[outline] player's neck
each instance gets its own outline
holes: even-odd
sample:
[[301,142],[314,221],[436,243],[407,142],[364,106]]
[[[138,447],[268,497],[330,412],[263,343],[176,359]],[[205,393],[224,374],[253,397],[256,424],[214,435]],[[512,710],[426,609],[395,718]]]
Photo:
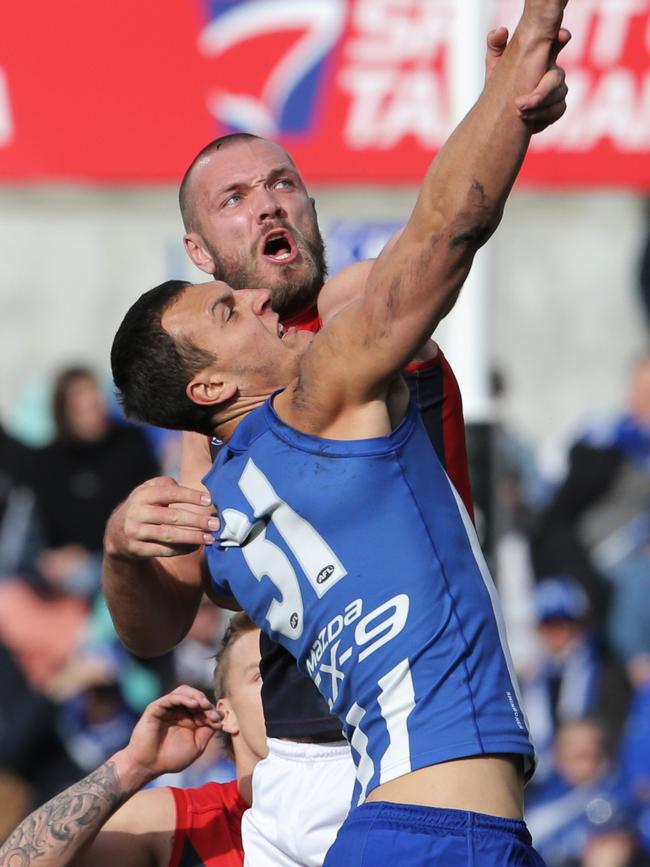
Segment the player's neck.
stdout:
[[269,396],[269,393],[264,395],[248,396],[240,396],[233,403],[217,412],[213,417],[214,427],[214,436],[223,442],[227,442],[234,432],[239,423],[253,410],[263,405]]
[[235,768],[238,787],[241,796],[248,804],[252,804],[252,776],[254,769],[260,758],[250,749],[244,743],[235,748]]

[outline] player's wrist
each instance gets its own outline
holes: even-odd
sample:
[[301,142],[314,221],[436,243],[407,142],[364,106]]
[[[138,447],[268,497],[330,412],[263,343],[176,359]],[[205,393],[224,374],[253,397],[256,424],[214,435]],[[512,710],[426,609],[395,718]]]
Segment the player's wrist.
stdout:
[[156,777],[157,773],[149,766],[141,760],[129,745],[113,755],[111,760],[113,763],[120,782],[120,786],[123,791],[124,797],[129,797]]
[[524,13],[513,35],[509,48],[517,45],[527,52],[543,46],[549,48],[557,41],[561,20],[551,15],[546,20],[543,16]]
[[117,526],[113,524],[112,519],[108,520],[103,539],[103,544],[104,554],[112,559],[119,560],[130,559],[128,555],[127,538],[121,525]]

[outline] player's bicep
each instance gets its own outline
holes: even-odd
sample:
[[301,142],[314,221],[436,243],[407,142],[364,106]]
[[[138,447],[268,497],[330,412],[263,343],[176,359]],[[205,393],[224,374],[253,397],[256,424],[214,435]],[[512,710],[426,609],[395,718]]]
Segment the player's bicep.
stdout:
[[[368,259],[351,263],[326,282],[318,296],[318,308],[320,319],[325,325],[345,307],[353,301],[361,297],[365,291],[368,279],[377,259]],[[384,246],[382,255],[392,250],[404,232],[404,227],[393,234]]]
[[167,864],[171,855],[176,821],[176,809],[172,793],[168,788],[147,790],[137,793],[108,819],[92,842],[79,852],[70,863],[72,867],[142,867],[142,865]]
[[[405,367],[429,337],[433,325],[445,315],[448,306],[459,290],[466,276],[469,264],[462,251],[457,251],[444,241],[438,244],[430,237],[418,240],[404,234],[395,242],[389,256],[380,256],[371,270],[363,296],[342,310],[322,331],[302,361],[306,388],[316,387],[321,399],[330,403],[339,400],[345,404],[374,399],[394,375]],[[327,372],[326,377],[320,373],[324,368]]]

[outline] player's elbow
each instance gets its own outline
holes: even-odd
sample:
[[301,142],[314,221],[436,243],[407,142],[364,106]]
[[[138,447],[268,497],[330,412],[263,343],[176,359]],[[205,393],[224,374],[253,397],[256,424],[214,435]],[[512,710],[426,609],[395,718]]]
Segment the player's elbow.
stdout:
[[501,219],[501,211],[498,215],[464,214],[454,221],[449,234],[449,244],[451,249],[456,252],[464,252],[473,253],[480,249],[490,238],[494,233]]
[[492,200],[487,196],[481,184],[475,181],[463,203],[449,222],[450,247],[455,250],[461,250],[476,251],[486,243],[495,231],[501,220],[503,213],[503,203],[499,203]]

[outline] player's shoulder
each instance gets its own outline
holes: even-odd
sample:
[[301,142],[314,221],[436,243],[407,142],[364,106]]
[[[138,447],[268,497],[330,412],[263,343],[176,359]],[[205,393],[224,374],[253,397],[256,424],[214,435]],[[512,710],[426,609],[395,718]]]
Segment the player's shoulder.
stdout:
[[183,802],[185,810],[196,814],[211,813],[222,813],[226,814],[242,812],[249,806],[243,800],[239,791],[237,780],[233,780],[225,783],[210,782],[196,788],[170,789],[178,805]]

